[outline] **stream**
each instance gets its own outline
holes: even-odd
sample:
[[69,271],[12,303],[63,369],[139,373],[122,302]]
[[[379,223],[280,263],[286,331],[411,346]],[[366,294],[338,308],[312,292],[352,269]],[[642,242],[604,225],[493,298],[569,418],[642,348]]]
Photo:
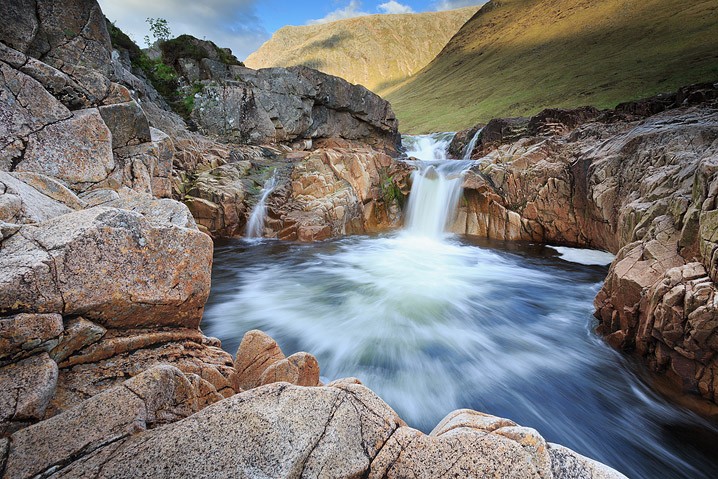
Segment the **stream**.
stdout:
[[632,478],[718,478],[718,430],[706,420],[659,397],[636,375],[637,368],[607,345],[595,334],[592,302],[606,274],[612,256],[598,252],[448,235],[443,232],[461,194],[462,171],[472,162],[445,159],[450,134],[409,138],[405,143],[410,155],[420,158],[413,180],[404,230],[377,236],[356,236],[309,244],[263,240],[230,240],[216,243],[211,293],[202,324],[203,333],[220,338],[225,349],[234,355],[245,331],[259,328],[277,340],[286,355],[304,350],[317,356],[323,382],[354,375],[389,403],[409,425],[428,433],[450,410],[468,408],[511,419],[524,426],[536,428],[548,441],[556,442],[609,465]]

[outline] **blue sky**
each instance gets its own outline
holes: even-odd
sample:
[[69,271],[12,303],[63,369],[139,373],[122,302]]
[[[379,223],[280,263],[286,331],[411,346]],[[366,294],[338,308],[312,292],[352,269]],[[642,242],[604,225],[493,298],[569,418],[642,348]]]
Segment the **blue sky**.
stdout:
[[405,13],[444,10],[485,3],[486,0],[328,0],[324,1],[251,0],[98,0],[106,16],[142,46],[144,36],[148,34],[148,26],[145,21],[147,17],[167,19],[173,35],[188,33],[197,37],[211,40],[223,47],[230,47],[239,59],[243,59],[271,37],[273,32],[285,25],[301,25],[334,20],[367,14]]

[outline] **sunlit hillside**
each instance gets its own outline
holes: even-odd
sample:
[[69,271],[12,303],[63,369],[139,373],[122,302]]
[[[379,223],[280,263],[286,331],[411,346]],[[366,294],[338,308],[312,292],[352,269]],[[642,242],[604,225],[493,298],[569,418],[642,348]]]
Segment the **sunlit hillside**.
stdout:
[[414,14],[386,15],[371,15],[321,24],[301,26],[288,26],[279,30],[261,48],[246,59],[245,64],[252,68],[305,65],[344,78],[352,83],[361,84],[378,93],[385,94],[395,85],[418,71],[432,60],[466,21],[479,9],[478,5],[455,10]]
[[694,82],[718,80],[718,3],[714,0],[603,0],[599,2],[583,0],[494,0],[483,7],[457,34],[428,66],[387,95],[399,118],[402,132],[416,132],[456,130],[496,117],[532,114],[546,107],[570,107],[588,104],[604,107],[666,91]]

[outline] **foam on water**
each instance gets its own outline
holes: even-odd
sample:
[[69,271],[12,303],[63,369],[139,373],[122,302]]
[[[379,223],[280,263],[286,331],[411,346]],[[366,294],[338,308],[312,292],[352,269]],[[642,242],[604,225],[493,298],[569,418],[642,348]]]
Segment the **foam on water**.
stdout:
[[287,355],[304,349],[316,355],[326,380],[356,376],[391,405],[412,426],[428,432],[449,411],[465,407],[512,419],[525,426],[537,428],[548,441],[558,442],[615,467],[631,477],[718,477],[718,440],[718,431],[705,421],[660,399],[632,373],[626,361],[593,333],[592,302],[607,271],[603,266],[612,259],[604,253],[555,247],[566,263],[538,244],[525,251],[509,245],[493,250],[443,233],[443,227],[454,212],[461,190],[462,174],[472,163],[438,158],[450,140],[445,136],[406,139],[407,150],[422,161],[416,163],[405,231],[378,237],[352,237],[312,244],[273,242],[232,242],[216,247],[211,293],[202,327],[207,334],[219,337],[227,350],[234,352],[246,330],[258,328],[274,337]]
[[604,251],[587,249],[555,246],[548,246],[557,251],[562,259],[579,264],[588,265],[608,265],[615,259],[615,255]]

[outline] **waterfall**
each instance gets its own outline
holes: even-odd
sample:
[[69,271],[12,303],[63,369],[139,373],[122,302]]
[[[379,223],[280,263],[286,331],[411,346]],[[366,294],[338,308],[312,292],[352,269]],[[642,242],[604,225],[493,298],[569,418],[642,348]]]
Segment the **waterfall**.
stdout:
[[471,160],[471,156],[478,140],[480,134],[483,128],[478,128],[476,132],[468,144],[463,154],[463,160]]
[[412,183],[406,215],[405,228],[410,234],[437,238],[441,237],[456,213],[459,198],[461,197],[464,173],[474,162],[468,161],[447,159],[447,150],[453,136],[452,134],[435,134],[404,138],[407,155],[419,159],[417,170],[412,173]]
[[251,212],[247,225],[246,232],[246,238],[261,238],[263,235],[264,224],[266,215],[266,201],[269,196],[276,186],[276,169],[270,179],[267,179],[260,193],[260,199]]

